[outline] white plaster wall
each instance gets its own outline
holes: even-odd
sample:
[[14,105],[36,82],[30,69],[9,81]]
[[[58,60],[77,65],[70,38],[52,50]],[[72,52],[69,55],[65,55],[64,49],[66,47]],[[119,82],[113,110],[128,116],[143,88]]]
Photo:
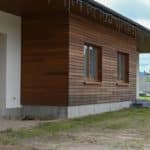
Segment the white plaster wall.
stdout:
[[6,108],[15,108],[20,107],[20,90],[21,72],[21,17],[20,17],[10,14],[0,11],[0,32],[1,34],[5,34],[7,39],[6,40]]
[[140,67],[139,60],[139,52],[137,55],[137,64],[136,62],[137,66],[136,79],[136,97],[138,100],[139,97],[140,89],[139,86],[140,88],[139,81],[140,81],[139,76],[139,65]]

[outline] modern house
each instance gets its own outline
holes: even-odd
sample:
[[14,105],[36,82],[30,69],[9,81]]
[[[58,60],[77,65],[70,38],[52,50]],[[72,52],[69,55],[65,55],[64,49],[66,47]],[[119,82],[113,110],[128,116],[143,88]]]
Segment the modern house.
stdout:
[[139,61],[138,57],[139,53],[150,51],[150,31],[141,25],[94,1],[90,0],[2,0],[0,2],[0,84],[0,117],[16,117],[53,118],[72,118],[116,110],[129,107],[136,98],[136,91],[138,91],[138,73]]

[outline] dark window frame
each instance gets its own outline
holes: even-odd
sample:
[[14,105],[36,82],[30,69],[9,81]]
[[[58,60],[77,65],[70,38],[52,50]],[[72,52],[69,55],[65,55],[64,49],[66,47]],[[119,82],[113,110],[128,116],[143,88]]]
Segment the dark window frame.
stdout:
[[[102,47],[87,43],[84,43],[84,51],[83,49],[84,53],[84,81],[87,82],[102,82]],[[93,66],[94,65],[96,66]],[[92,72],[93,71],[95,72]]]
[[118,82],[123,83],[127,83],[128,85],[129,81],[129,54],[127,53],[122,52],[118,51],[117,56],[117,78]]

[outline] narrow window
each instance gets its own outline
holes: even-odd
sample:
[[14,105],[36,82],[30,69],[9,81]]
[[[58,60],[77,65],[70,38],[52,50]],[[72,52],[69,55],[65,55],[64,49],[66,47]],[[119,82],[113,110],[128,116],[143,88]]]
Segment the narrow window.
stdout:
[[118,81],[125,82],[123,83],[128,83],[129,81],[129,54],[124,53],[120,52],[118,52]]
[[89,70],[88,66],[89,62],[89,57],[88,46],[86,45],[84,45],[84,76],[86,79],[89,75],[89,71],[88,68]]
[[101,81],[101,73],[102,73],[101,69],[102,67],[101,68],[102,63],[101,60],[102,62],[101,55],[101,48],[97,47],[98,46],[94,46],[87,44],[85,44],[84,47],[84,78],[89,81]]

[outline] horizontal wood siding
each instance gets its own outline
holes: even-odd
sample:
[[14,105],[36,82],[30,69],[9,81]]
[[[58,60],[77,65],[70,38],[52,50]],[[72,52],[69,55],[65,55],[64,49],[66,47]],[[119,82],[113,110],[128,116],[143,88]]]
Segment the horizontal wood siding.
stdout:
[[62,13],[63,14],[54,14],[47,16],[39,16],[23,17],[23,21],[22,30],[23,34],[22,57],[22,105],[36,105],[59,106],[66,106],[68,103],[68,39],[69,41],[68,32],[68,19],[67,15]]
[[[92,21],[87,18],[81,17],[71,14],[70,19],[70,36],[69,67],[69,105],[80,105],[95,104],[113,102],[118,102],[123,101],[134,100],[136,96],[136,62],[137,58],[136,45],[135,39],[132,38],[121,33],[117,32],[112,29],[102,26],[96,22]],[[83,76],[83,46],[85,42],[93,44],[102,47],[102,84],[93,84],[89,85],[83,84],[84,79]],[[129,53],[129,86],[116,86],[117,80],[117,52],[119,51],[126,53]]]

